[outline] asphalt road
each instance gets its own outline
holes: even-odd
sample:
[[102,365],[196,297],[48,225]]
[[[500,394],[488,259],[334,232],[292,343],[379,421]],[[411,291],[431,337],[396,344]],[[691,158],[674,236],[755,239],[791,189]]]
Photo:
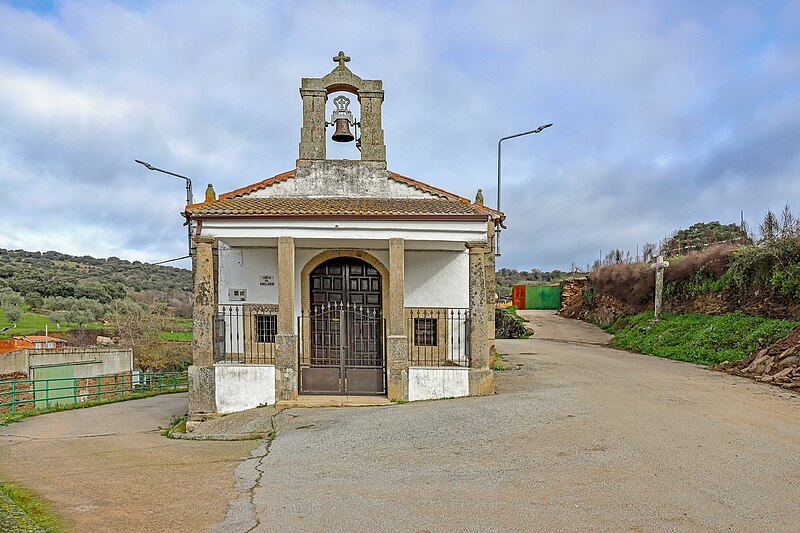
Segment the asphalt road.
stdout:
[[498,341],[498,349],[522,367],[498,374],[498,394],[492,397],[434,401],[374,408],[291,409],[278,415],[278,437],[236,468],[236,485],[239,491],[218,531],[634,531],[798,531],[800,522],[800,398],[781,389],[714,372],[694,365],[613,350],[603,346],[609,336],[589,325],[541,312],[531,316],[537,335],[530,340]]
[[17,482],[51,502],[54,510],[72,524],[74,531],[87,532],[158,531],[201,531],[224,518],[228,500],[236,496],[232,484],[233,470],[257,444],[250,442],[204,442],[173,440],[162,437],[158,427],[168,425],[173,416],[181,416],[187,412],[187,394],[179,393],[33,417],[0,429],[0,478]]

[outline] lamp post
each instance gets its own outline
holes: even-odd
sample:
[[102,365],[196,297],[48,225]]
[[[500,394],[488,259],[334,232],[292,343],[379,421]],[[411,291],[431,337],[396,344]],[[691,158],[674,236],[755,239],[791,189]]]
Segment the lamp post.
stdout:
[[[192,180],[188,177],[155,167],[149,163],[136,159],[135,162],[144,166],[149,170],[159,172],[173,176],[177,178],[185,180],[186,184],[186,204],[187,206],[194,203],[192,189]],[[191,224],[188,224],[188,237],[189,255],[192,256],[192,229]]]
[[[497,159],[497,211],[501,211],[501,156],[502,142],[506,140],[531,134],[539,133],[545,129],[551,127],[553,123],[549,123],[540,126],[536,129],[504,137],[498,140]],[[501,229],[498,226],[496,237],[496,255],[500,257],[499,238]]]

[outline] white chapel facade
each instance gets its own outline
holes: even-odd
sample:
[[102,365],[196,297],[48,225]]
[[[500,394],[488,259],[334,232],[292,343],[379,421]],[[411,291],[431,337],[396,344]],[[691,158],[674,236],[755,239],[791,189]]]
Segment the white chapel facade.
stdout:
[[[211,191],[204,202],[186,207],[195,245],[194,288],[193,364],[190,368],[190,415],[196,420],[215,413],[226,413],[311,395],[374,395],[407,401],[494,393],[494,234],[503,214],[438,188],[387,170],[381,112],[384,94],[381,80],[361,80],[344,63],[350,59],[340,52],[335,69],[324,77],[302,79],[303,122],[297,168],[217,197]],[[358,142],[361,160],[326,160],[326,126],[335,126],[334,139]],[[361,118],[355,120],[347,107],[347,98],[337,97],[331,109],[328,96],[335,92],[347,92],[359,99]]]

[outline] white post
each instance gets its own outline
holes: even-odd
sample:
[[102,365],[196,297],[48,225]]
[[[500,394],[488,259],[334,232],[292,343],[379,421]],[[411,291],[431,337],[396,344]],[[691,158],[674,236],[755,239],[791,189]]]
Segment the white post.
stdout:
[[656,262],[650,265],[656,271],[655,286],[655,291],[654,318],[656,321],[660,320],[662,301],[664,274],[664,269],[669,267],[669,262],[664,260],[663,256],[659,255],[656,259]]

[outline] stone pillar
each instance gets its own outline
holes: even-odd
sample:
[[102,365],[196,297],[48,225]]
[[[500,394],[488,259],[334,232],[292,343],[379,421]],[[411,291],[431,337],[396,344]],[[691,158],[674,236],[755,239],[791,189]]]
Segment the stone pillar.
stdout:
[[469,387],[471,396],[479,396],[494,394],[494,374],[489,365],[489,349],[486,304],[485,257],[487,245],[484,241],[474,243],[466,243],[469,253],[469,281],[470,355]]
[[[384,142],[384,133],[382,127],[381,110],[384,94],[383,89],[373,90],[362,90],[358,92],[360,106],[361,116],[360,120],[361,124],[361,160],[386,162],[386,148]],[[376,89],[381,82],[376,81]]]
[[489,220],[487,227],[487,246],[485,258],[486,305],[487,315],[487,326],[489,361],[489,368],[494,369],[496,349],[495,342],[495,317],[496,295],[496,267],[495,244],[495,226],[493,221]]
[[278,307],[276,345],[276,400],[289,400],[297,398],[299,373],[297,350],[297,338],[295,334],[295,245],[293,237],[278,237]]
[[194,281],[193,328],[192,344],[193,364],[189,369],[189,413],[194,420],[202,419],[204,414],[216,412],[214,368],[214,323],[216,312],[216,294],[214,290],[214,248],[217,242],[212,238],[195,237]]
[[389,314],[387,322],[387,371],[388,375],[387,386],[387,395],[390,400],[402,400],[407,399],[407,391],[404,382],[407,378],[408,358],[404,319],[404,238],[391,238],[389,242]]
[[[301,139],[299,147],[299,160],[326,160],[326,150],[325,127],[326,120],[325,111],[327,96],[327,90],[311,89],[301,87],[300,91],[303,101],[303,125],[301,129]],[[306,85],[305,78],[302,85]]]

